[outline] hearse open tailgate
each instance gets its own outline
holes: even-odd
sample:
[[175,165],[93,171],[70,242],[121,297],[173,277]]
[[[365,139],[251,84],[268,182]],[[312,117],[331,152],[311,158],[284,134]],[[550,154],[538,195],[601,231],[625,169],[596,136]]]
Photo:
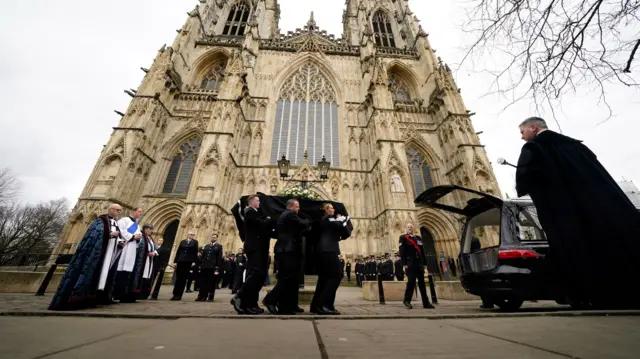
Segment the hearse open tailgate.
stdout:
[[419,195],[414,202],[418,206],[427,207],[431,207],[470,217],[483,212],[489,209],[502,206],[502,200],[491,195],[474,190],[454,185],[446,185],[429,188]]

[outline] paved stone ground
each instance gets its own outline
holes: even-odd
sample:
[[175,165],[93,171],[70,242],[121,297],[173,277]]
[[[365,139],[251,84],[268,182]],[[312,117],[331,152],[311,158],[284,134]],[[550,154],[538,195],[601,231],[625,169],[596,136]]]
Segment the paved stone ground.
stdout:
[[[182,301],[170,301],[172,287],[163,285],[158,301],[142,301],[132,304],[120,304],[75,312],[70,314],[108,314],[113,315],[122,314],[126,316],[138,315],[155,316],[196,317],[225,316],[237,315],[230,304],[231,293],[229,289],[216,290],[215,302],[194,302],[197,293],[185,293]],[[363,300],[360,288],[354,287],[341,287],[337,293],[336,302],[336,308],[341,311],[344,316],[422,316],[445,315],[483,315],[489,313],[500,313],[498,309],[492,310],[479,309],[481,301],[452,301],[440,300],[436,308],[432,310],[423,309],[419,300],[413,302],[415,308],[409,311],[399,302],[389,302],[385,305],[381,305],[377,302]],[[53,294],[48,294],[42,298],[29,294],[0,294],[0,313],[40,312],[46,310]],[[569,307],[546,302],[526,303],[520,313],[533,313],[567,311]],[[304,314],[309,316],[308,306],[303,306],[308,312]],[[262,292],[261,297],[266,293]]]
[[208,359],[213,357],[236,358],[318,358],[322,359],[337,358],[383,358],[488,359],[569,358],[598,359],[637,358],[640,351],[640,317],[552,317],[443,320],[414,320],[400,319],[332,321],[264,319],[254,320],[189,318],[171,320],[47,317],[0,317],[0,358],[21,359],[86,359],[141,358],[166,359],[171,358]]

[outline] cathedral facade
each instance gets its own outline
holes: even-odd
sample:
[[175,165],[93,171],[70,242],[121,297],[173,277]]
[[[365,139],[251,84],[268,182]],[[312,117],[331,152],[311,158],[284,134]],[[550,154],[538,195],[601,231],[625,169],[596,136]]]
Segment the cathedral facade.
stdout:
[[[171,46],[162,46],[137,90],[129,92],[133,99],[104,148],[62,234],[58,252],[73,252],[90,222],[105,211],[110,202],[120,203],[126,211],[139,206],[144,208],[143,222],[155,225],[155,238],[163,237],[166,244],[175,246],[191,230],[202,243],[217,232],[226,251],[242,247],[230,209],[241,196],[257,192],[274,195],[297,183],[281,179],[276,162],[284,156],[291,161],[293,179],[308,180],[312,191],[321,198],[345,203],[355,228],[352,237],[340,245],[347,257],[396,251],[398,237],[408,221],[420,228],[429,252],[457,256],[460,221],[438,210],[415,208],[413,198],[431,186],[454,184],[501,196],[495,177],[448,66],[435,57],[426,34],[404,0],[347,0],[343,16],[344,31],[341,39],[320,30],[312,15],[304,27],[284,34],[279,29],[280,8],[276,0],[199,0]],[[326,182],[317,181],[317,164],[323,157],[332,164]]]

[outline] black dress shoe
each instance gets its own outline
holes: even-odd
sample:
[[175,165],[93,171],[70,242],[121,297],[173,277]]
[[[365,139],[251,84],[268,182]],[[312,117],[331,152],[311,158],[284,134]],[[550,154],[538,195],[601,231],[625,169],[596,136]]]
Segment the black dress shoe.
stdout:
[[245,314],[253,315],[257,315],[262,314],[261,309],[259,308],[247,308],[243,311],[245,311]]
[[240,297],[239,299],[237,295],[233,295],[230,301],[230,302],[234,308],[235,311],[239,314],[245,314],[245,310],[242,307]]
[[411,303],[407,301],[403,301],[404,306],[408,309],[412,309],[413,308],[411,304],[409,304]]
[[193,292],[191,291],[193,290],[187,290],[184,292],[189,293]]
[[298,306],[298,307],[293,310],[297,313],[304,313],[304,309]]
[[316,308],[310,308],[310,313],[315,314],[319,314],[318,311],[318,309]]
[[265,310],[259,307],[256,307],[252,308],[256,313],[257,314],[262,314],[266,311]]
[[426,309],[435,309],[435,306],[430,303],[425,303],[427,304],[423,304],[423,308]]
[[169,300],[174,301],[180,301],[181,299],[181,297],[174,296]]
[[263,304],[266,308],[269,313],[275,315],[279,314],[279,310],[278,310],[277,306],[265,303],[264,301]]
[[195,301],[198,302],[202,302],[206,300],[203,298],[196,298]]
[[324,307],[317,309],[317,313],[321,315],[336,315],[340,313],[337,313],[337,312],[325,307]]

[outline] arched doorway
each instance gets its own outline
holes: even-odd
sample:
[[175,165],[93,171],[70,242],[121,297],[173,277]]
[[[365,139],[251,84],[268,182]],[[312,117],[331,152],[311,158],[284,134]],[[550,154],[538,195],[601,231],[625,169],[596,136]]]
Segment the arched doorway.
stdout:
[[[169,224],[162,235],[163,241],[164,239],[163,247],[169,249],[168,255],[170,256],[175,240],[176,235],[179,228],[180,220],[175,220]],[[168,263],[169,258],[165,259]]]
[[420,227],[420,233],[423,240],[423,245],[425,252],[427,263],[427,268],[430,273],[440,273],[440,267],[438,263],[438,256],[436,250],[434,241],[433,236],[429,230],[425,227]]

